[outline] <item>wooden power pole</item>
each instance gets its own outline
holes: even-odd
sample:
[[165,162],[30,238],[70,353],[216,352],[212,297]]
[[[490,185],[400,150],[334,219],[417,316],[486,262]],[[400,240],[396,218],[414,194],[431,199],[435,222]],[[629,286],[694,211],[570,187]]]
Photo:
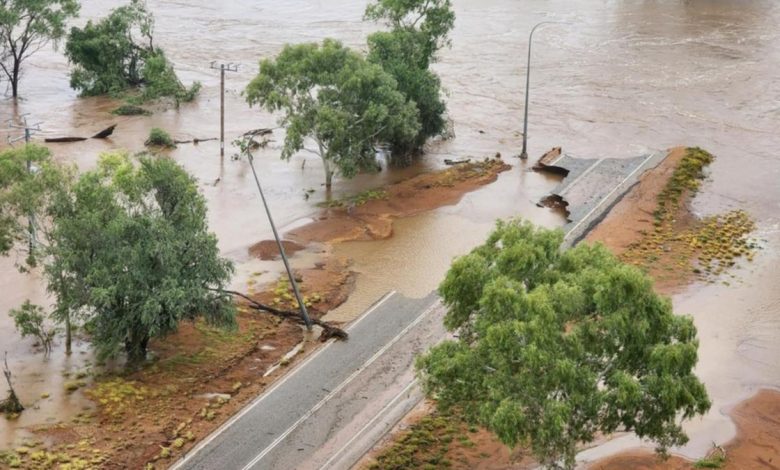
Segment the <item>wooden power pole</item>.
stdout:
[[238,65],[231,63],[218,63],[214,61],[210,63],[210,68],[220,70],[220,156],[224,158],[225,142],[224,122],[225,118],[225,71],[238,72]]

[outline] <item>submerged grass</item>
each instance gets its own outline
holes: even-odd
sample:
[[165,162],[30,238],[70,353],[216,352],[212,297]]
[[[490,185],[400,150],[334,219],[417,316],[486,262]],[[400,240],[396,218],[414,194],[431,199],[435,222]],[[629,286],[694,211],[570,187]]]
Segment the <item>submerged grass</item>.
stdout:
[[692,274],[700,279],[712,282],[728,268],[735,265],[737,259],[743,257],[751,262],[757,245],[748,237],[755,228],[755,223],[744,210],[736,210],[695,221],[687,226],[681,226],[679,221],[685,214],[685,201],[697,192],[704,177],[704,169],[715,159],[711,154],[699,148],[688,148],[663,190],[658,194],[652,231],[642,233],[641,239],[630,246],[621,256],[622,260],[648,271],[664,271],[657,278],[681,272]]

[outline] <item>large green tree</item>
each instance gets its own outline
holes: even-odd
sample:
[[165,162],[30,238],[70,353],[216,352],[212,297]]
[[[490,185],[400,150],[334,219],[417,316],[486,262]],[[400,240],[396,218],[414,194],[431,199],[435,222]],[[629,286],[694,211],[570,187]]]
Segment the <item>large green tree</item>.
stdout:
[[87,324],[99,357],[113,357],[124,349],[131,367],[145,359],[149,340],[175,332],[181,321],[201,317],[214,324],[226,326],[234,325],[235,314],[231,299],[221,292],[233,273],[232,263],[220,257],[215,236],[207,228],[205,198],[198,192],[195,180],[170,158],[143,156],[134,161],[125,154],[113,153],[101,157],[97,170],[83,174],[73,186],[70,197],[58,199],[50,210],[52,220],[51,243],[45,268],[50,288],[58,295],[54,315],[70,312],[79,314]]
[[23,62],[33,54],[45,46],[51,41],[56,41],[64,37],[66,22],[71,18],[77,16],[80,8],[79,0],[0,0],[0,42],[4,43],[0,51],[0,67],[10,83],[13,97],[17,97]]
[[537,228],[526,222],[499,223],[484,245],[455,261],[438,291],[448,309],[444,325],[460,334],[457,341],[445,341],[417,360],[418,372],[427,393],[436,398],[439,407],[459,409],[469,418],[491,429],[504,444],[529,446],[540,462],[551,467],[574,468],[577,444],[591,442],[597,434],[626,430],[656,442],[661,450],[687,442],[679,421],[706,412],[711,406],[704,386],[693,373],[698,347],[695,328],[690,317],[674,315],[670,301],[654,293],[651,280],[636,268],[622,263],[601,245],[583,245],[561,252],[562,232]]
[[[78,321],[86,323],[100,357],[114,356],[124,349],[132,366],[144,359],[149,339],[174,332],[181,320],[203,317],[213,324],[229,326],[234,324],[234,311],[231,300],[222,290],[233,272],[232,263],[220,257],[215,236],[207,231],[205,201],[192,177],[171,159],[147,156],[134,159],[122,153],[102,155],[97,169],[76,178],[74,168],[56,165],[45,146],[29,145],[0,152],[0,255],[5,255],[15,247],[28,246],[31,220],[37,237],[33,256],[27,255],[28,266],[42,260],[48,290],[55,300],[50,316],[65,327],[66,351],[70,351],[71,324]],[[18,312],[39,314],[38,306],[26,305]]]
[[173,68],[161,48],[154,44],[154,18],[142,2],[135,0],[129,4],[112,10],[108,16],[96,22],[89,21],[83,28],[72,27],[66,45],[66,54],[73,67],[71,73],[71,87],[88,96],[117,93],[134,88],[140,89],[142,99],[172,98],[177,102],[193,100],[200,86],[197,82],[191,88],[186,88],[177,77]]
[[455,16],[449,0],[377,0],[367,6],[365,18],[386,24],[391,30],[372,33],[368,39],[368,60],[379,65],[397,80],[399,89],[418,109],[421,125],[419,132],[410,139],[406,139],[402,136],[396,136],[388,141],[395,157],[403,157],[422,148],[427,139],[441,134],[446,128],[445,116],[446,106],[442,95],[440,79],[430,68],[441,48],[449,45],[449,34],[454,25]]
[[305,150],[319,155],[324,164],[327,188],[331,188],[334,171],[348,178],[361,171],[375,168],[376,144],[393,139],[408,139],[417,134],[420,125],[416,108],[398,91],[396,80],[377,65],[368,63],[363,57],[334,40],[327,39],[321,44],[287,45],[276,58],[261,61],[259,73],[248,86],[245,92],[249,105],[258,105],[272,112],[282,112],[281,123],[287,130],[281,158],[288,159],[298,151]]

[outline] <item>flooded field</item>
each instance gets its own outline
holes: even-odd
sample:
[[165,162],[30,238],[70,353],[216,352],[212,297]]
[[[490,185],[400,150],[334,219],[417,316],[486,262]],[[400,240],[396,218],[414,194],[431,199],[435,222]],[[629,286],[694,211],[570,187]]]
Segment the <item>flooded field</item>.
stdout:
[[[345,243],[334,248],[335,254],[351,258],[359,275],[354,297],[331,317],[340,320],[351,318],[389,289],[419,297],[436,287],[452,258],[482,241],[497,217],[522,216],[549,226],[561,225],[561,218],[534,205],[556,182],[526,171],[520,161],[509,158],[520,150],[527,33],[538,20],[565,21],[539,30],[535,36],[530,102],[529,153],[533,159],[554,145],[582,157],[627,157],[676,145],[701,146],[718,156],[694,208],[701,215],[742,207],[757,219],[764,247],[753,264],[736,270],[737,282],[692,287],[674,299],[678,311],[694,314],[701,338],[699,371],[715,403],[705,419],[691,424],[692,444],[681,452],[691,456],[729,438],[735,430],[723,413],[760,386],[780,387],[780,299],[777,257],[780,252],[780,161],[777,129],[780,113],[780,5],[771,0],[620,1],[453,0],[457,16],[452,48],[443,52],[436,67],[449,94],[448,103],[456,138],[431,145],[427,155],[408,169],[385,171],[334,184],[335,197],[382,185],[441,166],[445,157],[488,156],[499,152],[516,167],[493,184],[466,196],[459,204],[396,222],[394,237],[386,241]],[[156,17],[156,42],[165,48],[184,81],[200,80],[205,86],[195,103],[157,112],[151,117],[115,117],[108,113],[118,103],[104,98],[79,99],[69,87],[66,59],[53,51],[40,52],[27,63],[17,106],[7,99],[0,101],[0,118],[29,113],[29,122],[43,122],[39,136],[90,135],[114,122],[119,126],[111,140],[51,145],[57,158],[89,169],[100,152],[113,149],[141,150],[150,127],[162,127],[178,138],[207,138],[219,135],[219,76],[209,65],[212,60],[239,63],[239,72],[227,75],[226,139],[255,128],[276,126],[274,117],[247,106],[239,94],[256,72],[258,59],[276,54],[284,43],[336,38],[355,48],[364,48],[365,36],[377,27],[361,20],[366,0],[221,1],[148,1]],[[33,353],[30,340],[20,340],[5,312],[27,298],[42,300],[46,294],[36,276],[15,273],[10,259],[0,261],[0,350],[7,350],[23,401],[34,406],[13,426],[0,417],[0,448],[17,437],[15,428],[76,415],[89,403],[78,393],[63,393],[63,371],[81,371],[91,366],[87,345],[80,345],[73,357],[65,358],[59,344],[49,361]],[[219,143],[208,142],[197,145],[181,145],[170,153],[198,178],[209,204],[211,228],[219,235],[221,249],[239,263],[247,263],[246,247],[270,236],[246,162],[219,158]],[[324,199],[322,168],[317,158],[301,154],[288,163],[279,160],[276,148],[282,136],[278,131],[270,148],[257,154],[258,168],[278,224],[289,229],[317,213],[316,203]],[[100,16],[123,2],[84,0],[79,24]],[[314,254],[302,253],[293,262],[311,265]],[[256,270],[257,261],[239,266],[240,274]],[[636,444],[629,438],[613,442],[614,449]],[[303,198],[306,189],[316,190],[309,200]]]

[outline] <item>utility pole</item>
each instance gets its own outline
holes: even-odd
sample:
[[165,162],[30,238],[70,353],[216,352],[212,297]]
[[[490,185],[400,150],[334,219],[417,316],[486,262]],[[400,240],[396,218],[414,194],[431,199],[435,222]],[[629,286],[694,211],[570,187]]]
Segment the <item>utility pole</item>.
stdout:
[[523,144],[520,158],[524,160],[528,158],[527,149],[527,137],[528,115],[529,88],[530,78],[531,50],[533,34],[539,26],[546,24],[568,24],[570,23],[555,21],[543,21],[536,24],[532,29],[529,35],[528,47],[527,70],[525,94],[524,124],[523,129]]
[[[23,130],[24,132],[23,136],[12,139],[9,135],[8,142],[10,144],[23,140],[25,141],[25,145],[29,145],[31,139],[32,133],[41,131],[40,125],[43,123],[39,122],[29,126],[27,120],[27,115],[21,115],[23,125],[14,124],[13,120],[9,120],[9,128]],[[34,214],[28,214],[28,256],[33,257],[36,239]],[[32,174],[36,172],[38,169],[33,167],[32,162],[28,157],[26,164],[28,173]]]
[[247,156],[259,192],[276,242],[291,285],[293,289],[296,299],[299,305],[301,316],[309,332],[312,328],[312,323],[303,299],[301,295],[294,275],[292,271],[282,243],[276,228],[268,205],[266,200],[256,171],[253,162],[254,158],[248,148],[243,151]]
[[238,72],[238,64],[228,63],[217,63],[216,61],[212,61],[210,65],[210,69],[220,70],[220,156],[224,157],[225,144],[224,135],[225,102],[225,71]]

